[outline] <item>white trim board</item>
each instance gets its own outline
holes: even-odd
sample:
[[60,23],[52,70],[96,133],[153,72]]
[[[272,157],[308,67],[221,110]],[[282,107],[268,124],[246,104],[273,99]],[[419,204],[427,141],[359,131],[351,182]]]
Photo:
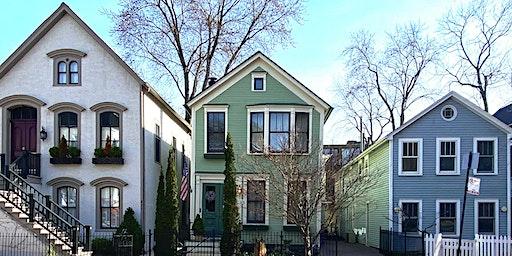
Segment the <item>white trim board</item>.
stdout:
[[495,203],[495,231],[494,235],[498,235],[500,227],[499,226],[499,222],[500,214],[499,216],[500,209],[499,200],[497,199],[475,199],[474,202],[474,234],[478,234],[478,203],[487,203],[485,202]]
[[444,237],[458,237],[460,233],[461,210],[460,205],[460,200],[456,199],[440,199],[436,200],[436,233],[439,234],[440,232],[440,203],[456,203],[456,217],[455,230],[455,234],[443,234]]
[[[452,137],[454,138],[436,138],[436,175],[442,176],[445,175],[460,175],[460,160],[461,162],[460,153],[460,138],[456,137]],[[441,147],[441,142],[455,142],[455,162],[454,171],[441,171],[440,168],[440,163],[441,151],[440,153]]]
[[494,143],[494,151],[493,172],[491,173],[478,173],[478,169],[473,169],[473,175],[477,176],[481,176],[498,175],[499,173],[499,167],[498,156],[499,158],[498,149],[498,138],[496,137],[474,137],[473,140],[473,152],[477,152],[477,142],[480,141],[493,141]]
[[[400,209],[403,209],[402,204],[405,203],[418,203],[418,233],[420,229],[421,231],[422,229],[422,200],[410,199],[402,199],[404,200],[399,200],[399,205]],[[400,212],[398,215],[398,229],[401,234],[402,230],[402,210],[400,210]]]

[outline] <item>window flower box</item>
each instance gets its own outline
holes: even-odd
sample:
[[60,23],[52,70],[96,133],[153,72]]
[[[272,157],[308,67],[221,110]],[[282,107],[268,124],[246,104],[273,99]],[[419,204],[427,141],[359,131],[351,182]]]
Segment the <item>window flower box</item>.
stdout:
[[123,165],[124,163],[124,158],[120,157],[96,157],[92,159],[92,163],[95,164],[106,164]]
[[78,157],[54,157],[50,158],[50,163],[55,165],[64,164],[82,164],[82,158]]

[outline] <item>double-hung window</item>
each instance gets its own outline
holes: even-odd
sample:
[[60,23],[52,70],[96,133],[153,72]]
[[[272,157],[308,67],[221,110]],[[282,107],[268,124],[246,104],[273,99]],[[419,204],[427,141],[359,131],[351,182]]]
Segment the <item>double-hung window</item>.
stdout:
[[458,138],[439,138],[436,140],[437,160],[436,158],[437,168],[436,166],[437,174],[440,175],[459,174],[460,172],[459,162],[460,148],[460,143]]
[[270,112],[269,115],[270,120],[269,125],[270,126],[269,133],[269,139],[270,151],[279,153],[288,151],[290,147],[290,112]]
[[226,134],[225,127],[225,118],[226,112],[207,112],[207,153],[220,153],[224,152],[225,146],[225,138]]
[[421,230],[421,203],[417,201],[406,201],[400,202],[401,208],[401,232],[417,232]]
[[101,224],[101,228],[118,228],[120,221],[120,190],[116,187],[108,186],[100,189],[100,208]]
[[307,211],[307,199],[308,195],[307,190],[307,182],[304,180],[297,180],[293,181],[289,181],[287,184],[288,187],[286,211],[286,224],[294,224],[298,221],[304,220],[304,211]]
[[247,201],[246,224],[265,224],[266,208],[266,180],[248,180],[247,183]]
[[78,115],[73,112],[62,112],[58,114],[59,138],[59,142],[64,138],[66,139],[68,147],[78,147]]
[[475,201],[477,214],[476,212],[477,220],[477,230],[476,230],[478,234],[491,235],[495,235],[497,230],[497,210],[498,204],[497,206],[497,201]]
[[295,139],[294,144],[296,152],[305,153],[307,153],[309,148],[309,113],[301,112],[296,112],[295,115]]
[[497,174],[497,138],[474,138],[474,148],[473,150],[479,153],[479,160],[478,167],[475,174]]
[[444,235],[450,235],[454,236],[458,235],[459,231],[458,223],[459,213],[459,201],[452,201],[448,200],[446,201],[438,201],[437,204],[437,233],[441,233]]
[[101,147],[105,147],[108,140],[110,140],[112,147],[120,147],[120,121],[119,114],[115,112],[111,111],[103,112],[99,115],[100,117],[100,121],[101,143]]
[[264,150],[264,112],[252,112],[250,115],[250,152],[253,153],[262,153]]
[[422,175],[422,139],[399,139],[399,175]]

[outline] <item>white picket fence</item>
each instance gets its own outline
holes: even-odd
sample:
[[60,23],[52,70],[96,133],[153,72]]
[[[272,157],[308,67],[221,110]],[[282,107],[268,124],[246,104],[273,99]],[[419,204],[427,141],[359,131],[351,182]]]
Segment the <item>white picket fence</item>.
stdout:
[[[512,238],[505,236],[483,235],[475,235],[475,240],[463,239],[461,241],[461,256],[512,256]],[[458,240],[453,238],[443,238],[441,233],[434,235],[430,234],[425,236],[425,256],[457,256]]]

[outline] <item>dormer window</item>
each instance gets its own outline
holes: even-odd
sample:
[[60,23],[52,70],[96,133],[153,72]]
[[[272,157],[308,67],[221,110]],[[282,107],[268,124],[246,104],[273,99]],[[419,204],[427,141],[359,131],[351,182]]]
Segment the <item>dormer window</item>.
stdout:
[[266,91],[266,73],[264,72],[256,72],[252,74],[252,91]]
[[51,52],[47,54],[49,57],[54,59],[54,86],[77,86],[81,85],[81,60],[86,54],[80,51],[71,49],[59,49]]

